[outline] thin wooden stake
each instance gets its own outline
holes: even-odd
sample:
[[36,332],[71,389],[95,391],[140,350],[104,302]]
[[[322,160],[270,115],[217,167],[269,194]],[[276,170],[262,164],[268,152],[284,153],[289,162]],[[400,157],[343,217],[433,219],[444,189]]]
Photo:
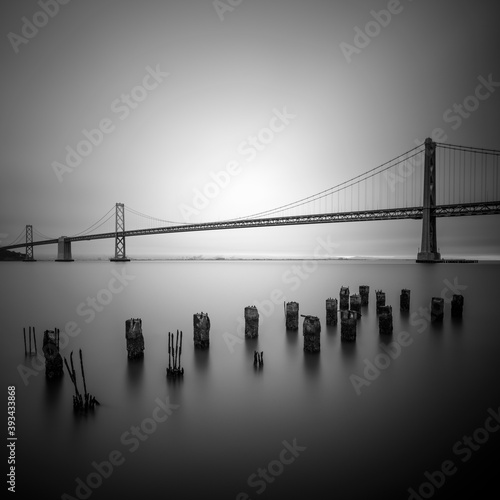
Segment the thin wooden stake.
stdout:
[[37,353],[36,337],[35,331],[35,327],[33,327],[33,337],[34,341],[35,353]]
[[182,343],[182,336],[183,334],[181,330],[180,335],[180,340],[179,355],[178,366],[179,370],[181,366],[180,358],[181,360]]
[[31,325],[29,328],[29,350],[31,356]]
[[82,351],[81,349],[79,350],[80,358],[81,370],[84,387],[84,393],[87,398],[87,392],[85,376],[83,362],[82,355]]

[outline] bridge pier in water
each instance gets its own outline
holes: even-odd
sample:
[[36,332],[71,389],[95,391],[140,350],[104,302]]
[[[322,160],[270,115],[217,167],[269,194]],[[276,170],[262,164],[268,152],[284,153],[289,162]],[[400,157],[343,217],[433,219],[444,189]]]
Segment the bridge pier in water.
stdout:
[[417,255],[416,261],[423,263],[432,263],[441,261],[441,256],[438,251],[437,242],[436,219],[435,213],[436,203],[436,144],[429,137],[425,141],[424,185],[423,188],[423,208],[421,248]]
[[35,262],[33,250],[33,230],[32,225],[26,225],[26,238],[25,255],[24,262]]
[[58,240],[58,253],[57,257],[56,262],[73,262],[71,248],[71,241],[66,237],[60,237]]

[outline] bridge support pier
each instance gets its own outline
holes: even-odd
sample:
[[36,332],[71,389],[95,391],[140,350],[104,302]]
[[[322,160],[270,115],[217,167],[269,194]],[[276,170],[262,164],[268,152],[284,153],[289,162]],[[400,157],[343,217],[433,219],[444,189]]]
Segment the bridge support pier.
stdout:
[[57,257],[56,262],[73,262],[71,248],[71,241],[66,237],[60,237],[58,240],[58,253]]
[[429,263],[440,262],[441,258],[437,245],[436,217],[434,213],[436,205],[436,143],[429,138],[425,139],[425,153],[424,176],[423,199],[422,237],[420,250],[417,255],[417,262]]

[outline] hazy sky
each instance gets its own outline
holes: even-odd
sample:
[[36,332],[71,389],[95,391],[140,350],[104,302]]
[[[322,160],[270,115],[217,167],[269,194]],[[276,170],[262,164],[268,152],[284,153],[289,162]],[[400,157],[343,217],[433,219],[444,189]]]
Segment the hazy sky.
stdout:
[[[186,221],[187,206],[193,208],[196,190],[203,191],[220,170],[227,185],[202,209],[190,215],[192,222],[236,217],[265,210],[316,193],[374,167],[414,147],[439,126],[447,136],[443,142],[499,149],[500,85],[469,116],[458,118],[452,107],[474,93],[481,77],[500,83],[498,1],[396,1],[194,0],[163,1],[101,0],[39,0],[2,3],[0,20],[2,73],[0,232],[4,243],[16,237],[28,222],[46,236],[74,235],[96,221],[118,201],[140,212],[175,221]],[[340,224],[128,238],[128,253],[270,253],[313,254],[319,238],[331,237],[338,255],[416,255],[421,233],[421,221]],[[444,256],[459,254],[500,255],[499,216],[438,220],[438,243]],[[112,240],[74,244],[73,253],[114,252]],[[249,138],[270,125],[276,130],[265,145],[252,146]],[[79,147],[83,158],[68,160],[68,151]],[[95,143],[85,150],[85,130]],[[360,32],[367,30],[372,35],[363,41]],[[55,247],[46,249],[55,256]]]

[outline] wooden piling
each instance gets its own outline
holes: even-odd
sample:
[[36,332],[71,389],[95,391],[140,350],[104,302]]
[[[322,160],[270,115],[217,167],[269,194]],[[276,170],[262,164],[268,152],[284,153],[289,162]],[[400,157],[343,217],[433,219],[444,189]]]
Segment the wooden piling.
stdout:
[[384,292],[380,290],[376,290],[376,304],[377,314],[379,313],[380,309],[380,307],[385,306],[386,297]]
[[35,327],[33,325],[33,336],[35,351],[36,354],[37,352],[36,335],[35,331]]
[[354,311],[346,310],[340,312],[341,320],[341,340],[352,341],[356,340],[356,334],[357,318],[358,314]]
[[440,297],[432,297],[431,304],[431,322],[442,322],[444,314],[444,299]]
[[32,354],[31,341],[31,325],[29,328],[29,351],[30,355]]
[[58,378],[62,376],[64,370],[63,361],[58,349],[57,338],[57,332],[46,330],[44,333],[42,343],[42,348],[45,358],[45,374],[48,379]]
[[210,339],[209,340],[210,328],[210,320],[208,314],[201,312],[193,315],[193,336],[194,344],[195,348],[199,348],[203,349],[209,347]]
[[356,312],[357,316],[358,320],[361,316],[361,296],[357,294],[352,294],[350,297],[350,305],[349,309]]
[[336,298],[327,298],[326,301],[326,322],[327,326],[337,326],[338,311],[337,313],[338,307],[338,302]]
[[340,290],[340,310],[348,310],[349,308],[349,288],[347,287],[342,286]]
[[245,338],[254,338],[258,337],[259,317],[258,309],[254,306],[247,306],[244,311],[245,321]]
[[460,294],[453,294],[451,305],[451,316],[461,318],[463,313],[464,297]]
[[367,306],[369,303],[369,291],[370,287],[366,285],[360,285],[359,288],[359,294],[361,297],[361,306]]
[[301,315],[304,319],[303,326],[304,348],[303,346],[304,351],[309,352],[320,352],[320,337],[321,327],[319,318],[313,316],[309,316]]
[[142,320],[139,318],[135,319],[133,318],[126,321],[126,340],[128,356],[129,359],[133,359],[138,358],[143,356],[144,348],[144,339],[142,331]]
[[379,319],[379,334],[390,335],[393,333],[393,325],[392,306],[388,305],[380,306],[378,321]]
[[299,314],[299,304],[293,301],[286,303],[286,317],[285,321],[286,325],[286,330],[291,330],[293,331],[298,330]]
[[404,312],[408,312],[410,308],[410,295],[411,291],[408,289],[403,289],[401,290],[400,301],[400,310]]

